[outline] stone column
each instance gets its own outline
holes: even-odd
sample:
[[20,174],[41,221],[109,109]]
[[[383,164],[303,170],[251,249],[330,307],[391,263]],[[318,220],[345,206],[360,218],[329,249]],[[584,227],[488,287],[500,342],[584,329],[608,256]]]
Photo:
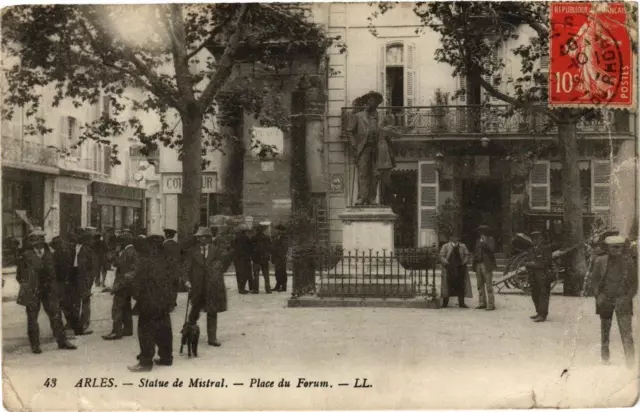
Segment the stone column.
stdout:
[[327,189],[324,153],[324,117],[326,96],[324,92],[322,82],[319,76],[311,76],[305,81],[304,98],[305,101],[304,114],[306,122],[305,129],[305,139],[306,141],[305,150],[307,169],[307,177],[309,181],[309,188],[311,193],[325,193]]

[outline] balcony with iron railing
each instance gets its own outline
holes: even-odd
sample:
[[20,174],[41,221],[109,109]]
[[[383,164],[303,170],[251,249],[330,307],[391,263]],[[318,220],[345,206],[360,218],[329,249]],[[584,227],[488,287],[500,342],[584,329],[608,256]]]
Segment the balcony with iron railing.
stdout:
[[[544,135],[552,135],[557,133],[557,126],[543,113],[520,110],[514,110],[512,106],[504,105],[470,105],[468,106],[433,106],[411,107],[379,107],[378,112],[384,118],[387,125],[394,126],[395,132],[401,137],[419,137],[450,138],[483,135],[523,136]],[[618,135],[634,135],[635,129],[629,120],[634,120],[629,113],[621,111],[606,111],[603,116],[580,120],[577,126],[577,132],[582,135],[589,134],[599,135],[611,133]],[[342,112],[342,135],[348,134],[348,128],[352,117],[356,112],[355,107],[343,107]]]

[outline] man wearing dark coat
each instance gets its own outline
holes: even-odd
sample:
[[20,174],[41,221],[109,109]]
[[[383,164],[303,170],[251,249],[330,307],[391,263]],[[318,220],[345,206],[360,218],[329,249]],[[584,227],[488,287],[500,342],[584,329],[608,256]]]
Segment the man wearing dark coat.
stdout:
[[288,240],[285,235],[285,226],[280,224],[275,227],[276,232],[272,242],[271,261],[274,264],[275,270],[276,285],[274,290],[280,292],[285,292],[287,288],[287,273],[286,269],[288,249]]
[[447,308],[450,296],[456,296],[458,299],[459,308],[468,308],[464,301],[466,296],[472,297],[471,286],[467,266],[470,257],[471,256],[465,244],[459,242],[458,236],[451,236],[450,241],[444,244],[440,252],[440,260],[443,270],[441,287],[442,289],[441,293],[443,298],[443,307]]
[[493,288],[493,271],[496,267],[495,254],[494,256],[495,246],[494,239],[489,235],[490,229],[488,226],[482,225],[477,228],[479,235],[476,241],[474,252],[473,260],[477,281],[477,286],[479,294],[479,304],[476,309],[495,310],[495,302]]
[[177,262],[180,262],[181,258],[181,249],[179,243],[175,239],[177,232],[176,230],[168,228],[163,229],[166,240],[163,242],[163,247],[168,256],[172,258]]
[[112,315],[113,325],[111,333],[102,338],[106,340],[115,340],[120,339],[124,336],[133,336],[133,327],[131,297],[131,284],[137,267],[139,256],[132,243],[134,238],[130,232],[125,232],[118,236],[117,242],[120,249],[119,254],[114,264],[116,270],[115,275],[115,279],[112,288],[113,299],[112,310]]
[[81,229],[76,241],[73,265],[73,274],[76,279],[75,316],[78,320],[78,324],[74,326],[75,335],[85,335],[93,333],[89,328],[91,316],[91,288],[97,272],[101,269],[96,254],[91,248],[92,235],[90,229]]
[[620,236],[612,236],[605,239],[605,243],[607,247],[607,254],[597,257],[594,265],[593,278],[593,285],[596,304],[596,313],[601,317],[601,356],[604,363],[609,363],[610,354],[609,347],[610,332],[613,316],[615,312],[622,340],[627,366],[633,367],[635,360],[634,346],[632,330],[633,299],[638,290],[638,274],[634,270],[634,265],[630,257],[623,254],[625,239]]
[[251,287],[251,294],[259,294],[260,271],[262,271],[265,284],[265,291],[267,294],[271,293],[270,283],[269,262],[271,250],[271,240],[266,234],[266,225],[261,223],[257,226],[255,235],[253,236],[251,250],[252,254],[253,272],[253,277]]
[[195,234],[198,244],[191,248],[187,255],[184,265],[184,282],[189,292],[189,300],[192,306],[188,316],[188,321],[193,324],[197,323],[201,311],[205,311],[207,315],[207,333],[209,345],[218,347],[222,345],[217,339],[217,314],[227,310],[227,298],[223,275],[228,258],[213,240],[212,233],[208,228],[202,227]]
[[66,338],[64,331],[59,304],[59,284],[56,276],[53,256],[49,248],[45,243],[45,234],[41,229],[37,228],[28,235],[29,248],[24,250],[17,267],[17,280],[20,286],[17,303],[26,307],[28,336],[32,352],[36,354],[42,353],[40,346],[40,338],[38,320],[38,315],[42,305],[50,321],[52,331],[60,349],[77,349]]
[[237,228],[236,236],[233,242],[232,247],[233,260],[236,276],[238,291],[241,294],[247,294],[247,283],[249,288],[251,288],[252,278],[252,265],[251,261],[252,251],[252,242],[247,234],[248,228],[245,224],[241,224]]
[[[140,348],[139,361],[138,365],[127,367],[131,372],[147,372],[152,370],[154,364],[166,366],[172,365],[173,358],[172,351],[173,347],[172,343],[173,339],[170,313],[175,302],[175,286],[179,278],[179,270],[174,260],[166,256],[163,245],[164,239],[162,235],[151,234],[147,239],[148,254],[141,257],[132,281],[132,293],[138,304],[139,309],[138,328],[138,336]],[[158,349],[159,359],[154,359],[156,345]]]
[[52,239],[51,245],[54,249],[53,256],[55,271],[58,282],[60,299],[59,302],[62,313],[66,321],[65,329],[73,329],[78,323],[77,315],[75,309],[75,302],[77,294],[77,280],[75,276],[73,264],[75,255],[74,250],[75,241],[73,239],[73,235],[71,235],[71,242],[67,242],[62,237],[57,236]]
[[548,314],[552,280],[549,275],[549,270],[552,264],[552,251],[550,246],[543,244],[544,237],[540,231],[535,231],[530,234],[533,242],[533,247],[530,252],[529,260],[525,263],[529,276],[532,293],[532,298],[536,310],[536,314],[531,316],[534,322],[544,322],[547,318]]

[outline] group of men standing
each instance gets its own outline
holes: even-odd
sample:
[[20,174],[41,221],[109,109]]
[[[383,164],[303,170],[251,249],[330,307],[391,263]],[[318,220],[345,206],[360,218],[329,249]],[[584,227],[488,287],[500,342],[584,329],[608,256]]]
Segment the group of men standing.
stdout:
[[[604,363],[609,363],[610,355],[609,343],[613,316],[615,313],[621,337],[627,364],[633,367],[635,360],[635,355],[632,328],[633,300],[638,291],[638,280],[637,243],[618,236],[617,231],[600,239],[589,270],[586,281],[595,299],[596,311],[601,321],[601,357]],[[495,243],[489,235],[489,227],[480,225],[473,255],[455,235],[440,250],[440,262],[443,268],[441,291],[443,307],[448,307],[449,296],[458,296],[459,307],[466,308],[465,297],[471,298],[471,285],[467,265],[471,262],[476,273],[479,295],[478,309],[494,310],[495,306],[492,282],[492,273],[496,266],[494,251]],[[532,320],[537,323],[546,321],[549,313],[549,305],[552,285],[555,278],[552,269],[554,255],[551,246],[544,243],[544,233],[533,230],[527,238],[532,242],[523,265],[528,274],[532,298],[536,313],[531,316]]]
[[[239,294],[245,294],[250,293],[259,294],[260,276],[261,271],[265,284],[265,293],[271,293],[275,291],[284,293],[287,289],[287,276],[286,267],[288,248],[288,240],[285,234],[285,226],[281,225],[276,225],[274,235],[271,239],[266,233],[267,224],[259,224],[253,237],[249,237],[249,228],[245,225],[240,225],[237,230],[237,235],[233,242],[233,258]],[[272,290],[270,284],[269,266],[270,262],[275,265],[276,287]]]
[[91,287],[99,269],[95,252],[92,246],[92,234],[90,230],[81,230],[74,234],[68,242],[58,237],[53,239],[50,246],[45,243],[45,233],[38,227],[30,232],[24,243],[20,257],[17,263],[17,280],[20,286],[17,303],[26,307],[29,340],[32,352],[37,354],[41,353],[38,320],[38,313],[43,306],[50,320],[52,330],[60,349],[75,349],[74,345],[67,341],[62,320],[62,315],[66,319],[67,325],[77,335],[85,335],[93,333],[89,328],[91,316]]
[[479,303],[476,309],[483,309],[489,311],[495,310],[495,304],[492,280],[492,274],[496,267],[495,254],[495,243],[490,234],[490,227],[482,225],[477,230],[478,234],[473,255],[471,255],[466,245],[460,242],[458,236],[452,235],[449,241],[442,246],[440,253],[440,262],[443,268],[443,273],[441,287],[441,293],[443,300],[442,305],[447,308],[450,296],[457,296],[460,308],[469,308],[465,303],[465,298],[472,298],[470,278],[467,267],[469,263],[472,263],[477,279],[477,286],[479,294]]

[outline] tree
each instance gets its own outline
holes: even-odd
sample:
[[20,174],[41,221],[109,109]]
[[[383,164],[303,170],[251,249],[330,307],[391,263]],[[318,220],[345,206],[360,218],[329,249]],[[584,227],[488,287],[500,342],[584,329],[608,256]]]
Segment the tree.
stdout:
[[[96,103],[103,92],[110,96],[113,114],[83,126],[79,140],[93,139],[103,144],[113,144],[111,137],[128,132],[142,142],[148,151],[162,144],[179,150],[183,167],[183,183],[179,214],[179,233],[182,238],[189,236],[198,214],[203,151],[222,149],[225,138],[234,139],[233,130],[226,134],[213,128],[217,103],[224,110],[238,114],[238,110],[254,113],[265,126],[286,126],[286,116],[279,116],[275,91],[253,79],[251,75],[240,76],[233,73],[239,65],[250,64],[265,70],[277,71],[290,66],[298,53],[321,56],[334,39],[326,37],[319,26],[310,21],[307,8],[294,4],[238,4],[176,4],[131,6],[99,5],[16,6],[5,10],[2,16],[2,42],[4,56],[14,56],[20,61],[3,69],[8,84],[3,107],[3,118],[11,118],[15,106],[29,107],[27,114],[34,115],[39,107],[38,88],[54,85],[55,92],[54,106],[64,99],[71,99],[76,107]],[[159,130],[147,131],[138,115],[120,118],[129,106],[137,113],[154,111],[159,119]],[[34,133],[51,132],[44,120],[38,119]],[[113,146],[112,162],[118,164],[117,147]],[[142,91],[142,96],[129,93],[133,89]],[[222,115],[231,126],[235,122]],[[3,59],[5,67],[11,59]]]
[[[557,125],[557,142],[563,169],[564,217],[564,239],[568,246],[583,243],[583,214],[581,201],[576,126],[581,119],[592,120],[603,115],[600,110],[567,108],[555,109],[548,107],[548,75],[542,71],[539,63],[541,59],[550,57],[548,46],[550,37],[549,16],[549,3],[539,2],[422,2],[414,4],[413,11],[423,24],[417,33],[427,28],[440,35],[440,44],[435,53],[434,60],[452,65],[455,75],[467,77],[466,97],[468,104],[481,104],[481,91],[512,106],[506,116],[510,116],[519,111],[547,116],[549,126]],[[514,48],[510,51],[521,60],[520,76],[516,78],[502,78],[502,69],[506,66],[503,58],[494,58],[494,51],[508,40],[516,40],[522,36],[522,29],[525,25],[533,33],[525,44]],[[565,294],[578,294],[582,288],[582,280],[586,270],[584,248],[577,248],[572,260],[572,276],[565,280]],[[393,8],[395,4],[381,3],[370,19],[371,28],[375,35],[374,19]],[[514,92],[510,95],[502,91],[500,86],[508,82]],[[627,13],[635,17],[636,10],[634,6]]]

